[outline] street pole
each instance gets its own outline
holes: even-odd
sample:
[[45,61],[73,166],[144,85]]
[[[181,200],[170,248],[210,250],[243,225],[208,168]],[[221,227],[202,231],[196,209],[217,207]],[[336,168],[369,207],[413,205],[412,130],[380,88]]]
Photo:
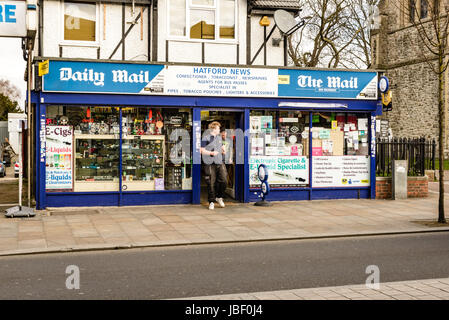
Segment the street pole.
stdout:
[[27,181],[28,208],[31,208],[31,144],[31,139],[30,135],[31,127],[31,90],[32,72],[31,68],[32,56],[32,41],[28,41],[28,45],[27,74],[28,78],[27,85],[28,96],[27,103]]

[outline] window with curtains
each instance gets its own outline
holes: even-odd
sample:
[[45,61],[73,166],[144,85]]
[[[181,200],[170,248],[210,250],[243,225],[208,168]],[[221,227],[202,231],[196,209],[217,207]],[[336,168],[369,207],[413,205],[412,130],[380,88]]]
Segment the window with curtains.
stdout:
[[187,39],[204,39],[208,40],[231,39],[235,39],[236,21],[236,0],[169,0],[168,10],[170,35]]

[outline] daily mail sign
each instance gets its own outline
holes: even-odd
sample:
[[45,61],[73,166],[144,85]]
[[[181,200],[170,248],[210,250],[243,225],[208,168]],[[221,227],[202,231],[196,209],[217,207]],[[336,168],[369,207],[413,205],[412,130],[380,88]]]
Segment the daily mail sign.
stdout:
[[0,37],[27,37],[26,16],[26,1],[4,1],[0,0]]

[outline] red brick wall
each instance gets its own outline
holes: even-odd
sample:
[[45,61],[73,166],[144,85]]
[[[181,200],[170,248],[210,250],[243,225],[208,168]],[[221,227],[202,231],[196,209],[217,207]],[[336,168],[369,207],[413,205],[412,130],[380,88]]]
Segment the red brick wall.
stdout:
[[[408,180],[407,191],[408,197],[427,197],[428,195],[428,179],[423,179],[420,177],[409,177]],[[420,178],[422,179],[417,179]]]
[[392,182],[391,178],[380,178],[382,179],[377,178],[376,181],[376,199],[391,199],[392,197]]
[[[408,197],[412,198],[421,197],[428,197],[428,180],[426,176],[424,177],[408,177],[408,182],[407,189]],[[392,182],[391,178],[378,177],[376,180],[376,199],[392,199]]]

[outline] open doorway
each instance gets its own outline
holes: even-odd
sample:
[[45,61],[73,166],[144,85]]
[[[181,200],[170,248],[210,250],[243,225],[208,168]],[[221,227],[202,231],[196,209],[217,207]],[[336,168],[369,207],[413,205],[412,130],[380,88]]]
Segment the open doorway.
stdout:
[[[235,130],[240,129],[244,132],[244,119],[243,112],[239,110],[225,111],[219,111],[210,109],[201,111],[201,130],[202,134],[207,131],[208,127],[211,122],[217,121],[221,124],[221,128],[226,130],[226,139],[231,141],[230,155],[229,158],[232,161],[227,161],[226,165],[227,177],[227,185],[225,193],[225,202],[243,202],[243,163],[239,163],[236,159],[241,158],[244,150],[237,150],[236,135]],[[201,203],[208,203],[207,194],[207,186],[202,173],[201,175]]]

